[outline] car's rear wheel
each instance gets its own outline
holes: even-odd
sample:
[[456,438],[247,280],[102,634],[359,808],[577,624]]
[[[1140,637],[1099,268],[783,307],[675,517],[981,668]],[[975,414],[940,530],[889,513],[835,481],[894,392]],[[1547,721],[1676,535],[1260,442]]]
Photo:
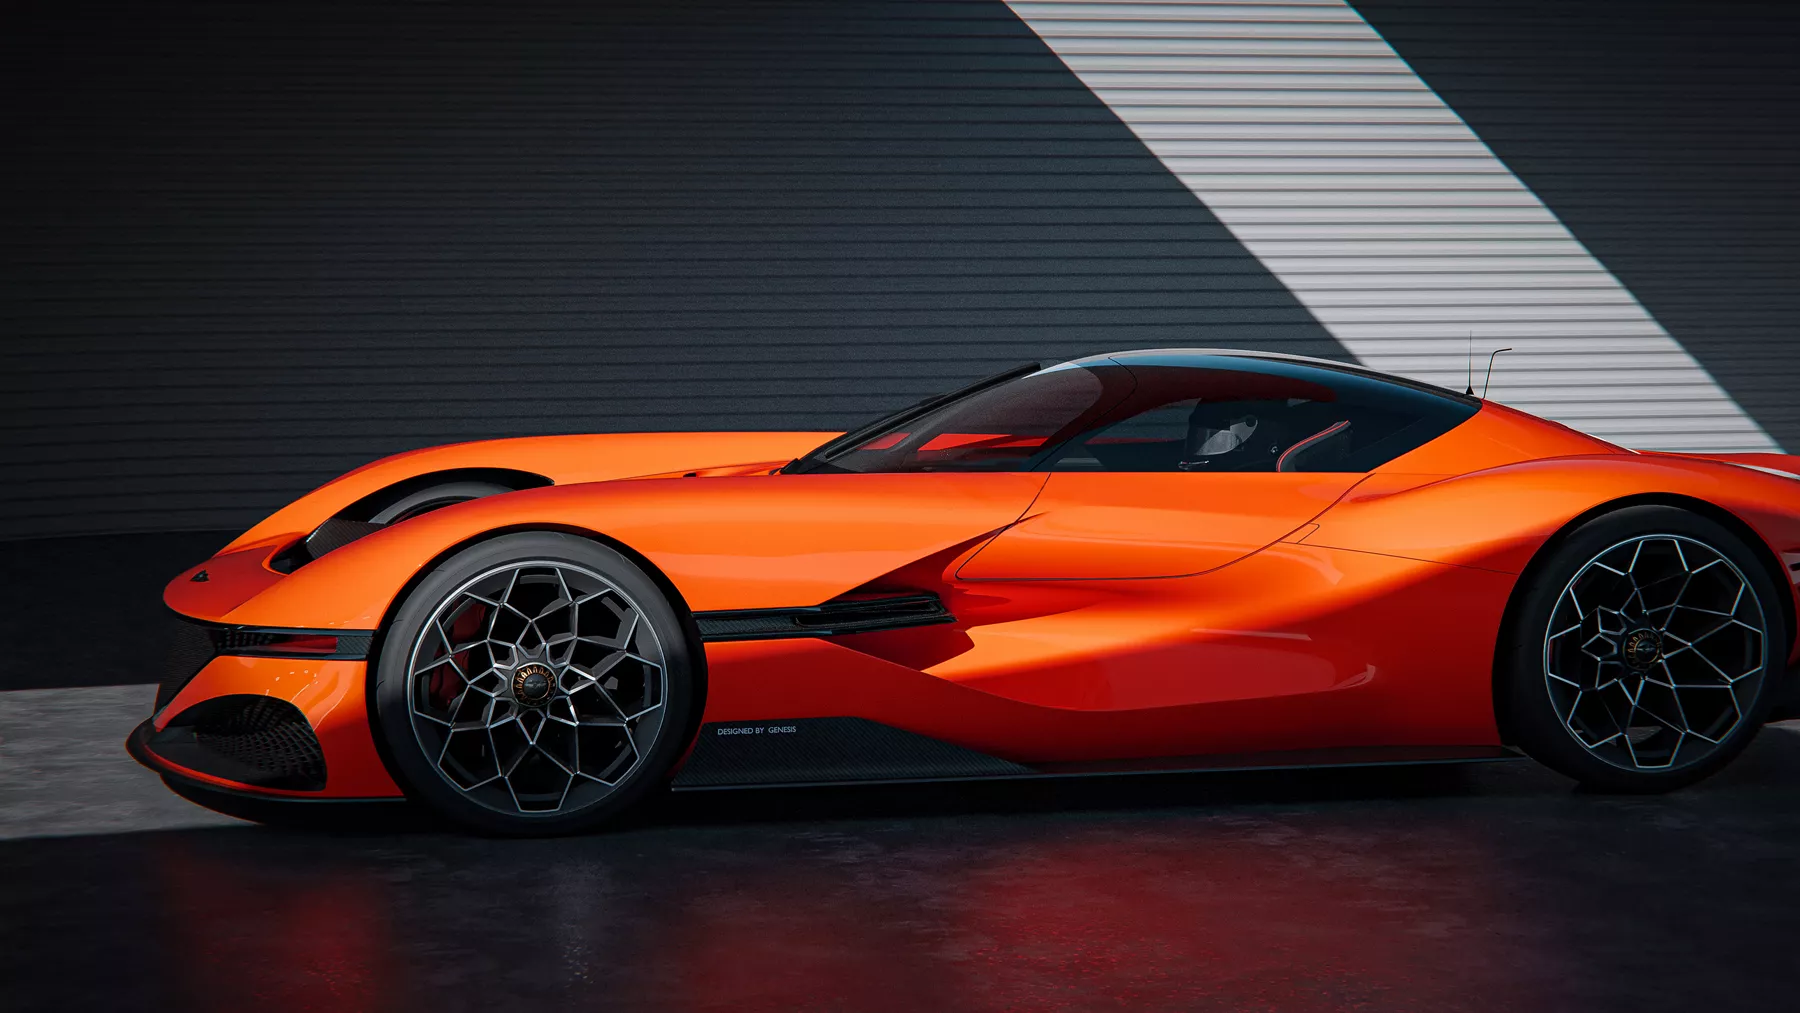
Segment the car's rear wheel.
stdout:
[[373,679],[376,718],[389,755],[411,794],[464,826],[498,834],[549,834],[588,830],[621,812],[663,779],[684,747],[701,689],[685,624],[655,583],[627,557],[589,539],[561,533],[531,532],[498,537],[457,554],[429,574],[403,603],[386,634]]
[[1629,507],[1591,520],[1570,534],[1520,590],[1519,606],[1505,642],[1498,697],[1516,742],[1535,758],[1594,789],[1653,793],[1692,784],[1724,766],[1748,745],[1762,723],[1777,684],[1786,648],[1784,605],[1770,577],[1742,538],[1710,519],[1672,506]]

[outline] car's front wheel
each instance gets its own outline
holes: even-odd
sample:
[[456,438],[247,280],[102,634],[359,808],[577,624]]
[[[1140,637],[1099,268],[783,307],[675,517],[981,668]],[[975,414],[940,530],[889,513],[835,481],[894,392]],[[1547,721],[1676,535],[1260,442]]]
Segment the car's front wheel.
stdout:
[[589,539],[561,533],[531,532],[501,536],[472,547],[443,562],[418,585],[397,612],[384,638],[373,677],[374,714],[387,751],[410,794],[456,822],[486,832],[513,834],[568,833],[592,828],[625,809],[663,779],[682,751],[703,691],[685,624],[649,575],[624,555]]
[[1538,760],[1594,789],[1627,792],[1665,791],[1695,782],[1720,769],[1748,745],[1767,714],[1786,654],[1785,605],[1769,575],[1742,538],[1708,518],[1675,507],[1646,505],[1602,515],[1572,532],[1524,585],[1503,649],[1497,696],[1517,744]]

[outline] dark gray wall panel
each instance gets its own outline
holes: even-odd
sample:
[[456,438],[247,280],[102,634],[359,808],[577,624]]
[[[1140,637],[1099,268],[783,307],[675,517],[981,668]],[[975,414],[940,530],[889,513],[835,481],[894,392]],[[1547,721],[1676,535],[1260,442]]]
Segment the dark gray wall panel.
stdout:
[[1792,451],[1800,448],[1800,336],[1800,11],[1800,3],[1733,0],[1681,3],[1607,0],[1353,0],[1356,8],[1511,168],[1774,438]]
[[158,682],[163,677],[173,619],[160,594],[168,581],[225,545],[235,533],[217,532],[165,532],[0,541],[0,637],[10,646],[0,661],[0,692],[23,689]]
[[900,3],[570,5],[12,4],[0,62],[6,93],[0,241],[0,536],[243,525],[318,481],[376,456],[429,443],[528,433],[706,428],[831,427],[1020,359],[1169,344],[1227,344],[1342,356],[1342,349],[1000,2]]
[[1008,0],[1014,10],[1352,354],[1366,365],[1447,386],[1464,384],[1471,358],[1511,348],[1495,377],[1493,398],[1633,448],[1678,451],[1771,451],[1774,442],[1346,0],[1169,0],[1096,4],[1082,0]]

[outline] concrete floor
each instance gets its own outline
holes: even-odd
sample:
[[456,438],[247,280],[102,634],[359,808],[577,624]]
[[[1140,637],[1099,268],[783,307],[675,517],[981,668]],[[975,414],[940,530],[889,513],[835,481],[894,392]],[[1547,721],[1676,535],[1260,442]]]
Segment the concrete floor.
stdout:
[[125,757],[118,742],[148,707],[149,686],[0,693],[0,887],[0,1007],[10,1010],[110,1008],[210,1010],[580,1008],[619,1010],[1708,1010],[1790,1008],[1800,911],[1800,727],[1774,726],[1726,773],[1696,789],[1661,798],[1587,797],[1532,763],[1407,770],[1221,775],[958,787],[758,792],[664,798],[625,829],[579,839],[495,842],[421,828],[372,833],[282,831],[248,826],[187,806]]

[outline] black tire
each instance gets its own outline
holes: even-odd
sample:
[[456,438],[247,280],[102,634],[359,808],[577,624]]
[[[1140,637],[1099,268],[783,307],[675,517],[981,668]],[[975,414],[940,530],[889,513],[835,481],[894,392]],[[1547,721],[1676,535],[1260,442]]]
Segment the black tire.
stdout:
[[[1777,692],[1788,644],[1786,606],[1764,566],[1739,536],[1713,520],[1672,506],[1647,505],[1624,508],[1588,521],[1562,539],[1520,587],[1511,627],[1503,633],[1496,697],[1516,744],[1537,760],[1597,791],[1649,794],[1683,787],[1713,774],[1742,752],[1759,730]],[[1730,601],[1729,613],[1701,607]]]
[[[386,631],[371,681],[376,726],[407,795],[466,828],[501,835],[552,835],[588,831],[617,816],[662,782],[686,746],[705,691],[687,621],[670,603],[654,581],[627,557],[590,539],[550,531],[504,535],[473,546],[436,567],[408,596]],[[564,776],[561,801],[550,802]]]

